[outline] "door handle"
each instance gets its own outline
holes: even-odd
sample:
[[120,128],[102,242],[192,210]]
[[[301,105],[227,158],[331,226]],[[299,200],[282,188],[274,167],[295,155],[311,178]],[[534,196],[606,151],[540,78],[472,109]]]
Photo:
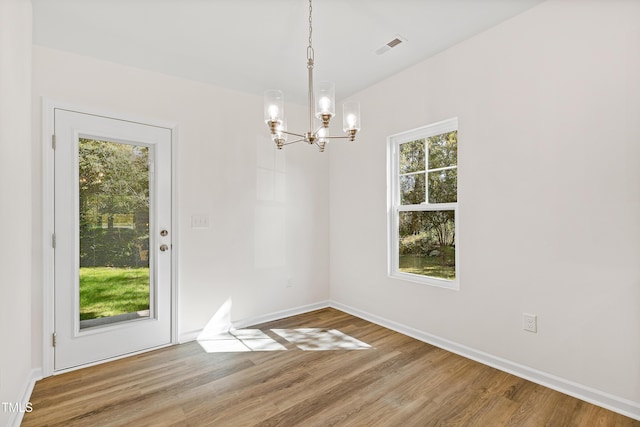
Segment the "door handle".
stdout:
[[168,245],[164,244],[162,244],[159,249],[163,252],[168,250],[169,249]]
[[163,230],[160,231],[160,235],[162,236],[166,236],[168,235],[168,231],[163,229]]

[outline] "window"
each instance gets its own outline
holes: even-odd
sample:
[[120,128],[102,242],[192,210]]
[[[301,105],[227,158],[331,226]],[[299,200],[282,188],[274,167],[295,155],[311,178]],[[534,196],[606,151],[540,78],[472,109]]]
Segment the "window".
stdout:
[[388,137],[389,243],[389,276],[454,289],[458,289],[457,222],[458,214],[457,179],[458,173],[457,160],[458,119],[452,119]]

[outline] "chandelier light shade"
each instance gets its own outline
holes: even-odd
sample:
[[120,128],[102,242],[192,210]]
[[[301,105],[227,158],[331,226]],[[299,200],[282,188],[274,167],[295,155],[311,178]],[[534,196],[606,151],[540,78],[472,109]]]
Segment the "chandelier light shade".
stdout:
[[282,119],[284,116],[284,95],[282,91],[278,90],[269,90],[265,92],[264,114],[265,120],[267,124],[275,122],[276,123],[282,123]]
[[[280,150],[286,145],[304,141],[311,145],[316,145],[322,153],[325,149],[326,144],[331,139],[347,139],[354,142],[356,134],[360,129],[360,107],[358,102],[352,101],[343,104],[343,129],[347,136],[331,137],[329,131],[330,120],[336,115],[335,108],[335,85],[331,82],[320,82],[315,91],[313,83],[314,51],[312,45],[312,0],[309,0],[309,34],[307,52],[309,125],[308,131],[304,133],[289,132],[286,126],[283,91],[277,90],[267,90],[264,94],[264,119],[270,131],[273,140]],[[287,134],[299,138],[287,143]],[[319,123],[314,120],[318,119]]]
[[360,106],[358,102],[354,101],[350,101],[343,104],[343,131],[355,137],[355,133],[360,130]]
[[318,84],[316,108],[316,117],[324,122],[326,120],[330,120],[335,114],[335,85],[331,82],[321,82]]

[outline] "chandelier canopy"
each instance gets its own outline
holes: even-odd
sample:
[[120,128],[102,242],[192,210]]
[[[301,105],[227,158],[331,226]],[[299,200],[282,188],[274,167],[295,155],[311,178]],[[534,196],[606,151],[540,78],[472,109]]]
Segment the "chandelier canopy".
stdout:
[[[324,152],[326,144],[330,139],[347,139],[354,142],[356,134],[360,129],[360,106],[358,102],[351,101],[343,104],[343,129],[347,136],[329,136],[329,125],[331,120],[335,115],[335,85],[331,82],[319,82],[317,89],[317,98],[314,92],[313,80],[314,52],[312,45],[312,0],[309,0],[309,31],[307,53],[308,85],[309,129],[306,133],[295,133],[287,131],[284,109],[284,93],[280,90],[267,90],[264,95],[264,119],[269,128],[273,140],[280,150],[283,146],[303,141],[311,145],[315,144],[321,152]],[[299,138],[287,143],[288,134]],[[314,125],[314,112],[316,117],[320,121],[319,125]]]

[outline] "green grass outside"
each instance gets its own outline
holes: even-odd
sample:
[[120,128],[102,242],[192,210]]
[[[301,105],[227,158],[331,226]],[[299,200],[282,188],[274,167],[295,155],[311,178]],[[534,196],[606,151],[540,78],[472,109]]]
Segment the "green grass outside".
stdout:
[[122,268],[100,267],[81,267],[80,272],[80,320],[84,320],[107,317],[149,309],[149,268]]
[[440,257],[433,257],[417,255],[399,255],[399,270],[402,272],[415,274],[450,280],[455,280],[455,266],[441,265],[440,261],[441,261]]

